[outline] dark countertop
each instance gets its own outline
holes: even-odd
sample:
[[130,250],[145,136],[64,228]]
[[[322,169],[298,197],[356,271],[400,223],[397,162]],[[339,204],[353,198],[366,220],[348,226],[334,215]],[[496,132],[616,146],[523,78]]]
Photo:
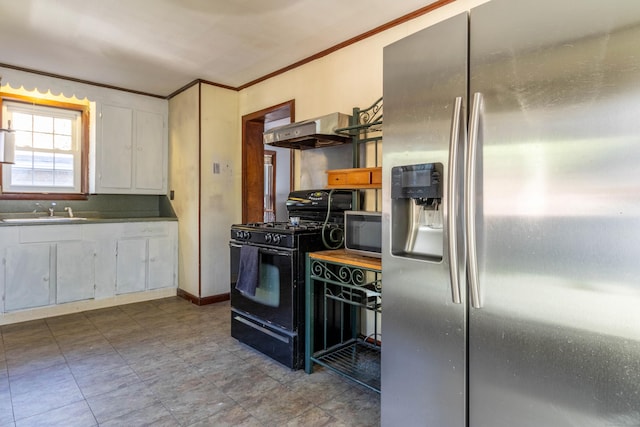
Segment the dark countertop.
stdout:
[[[85,216],[80,213],[75,217],[87,219],[70,219],[66,217],[56,216],[54,220],[46,218],[38,218],[31,214],[22,216],[14,214],[0,215],[0,227],[11,226],[29,226],[52,225],[68,225],[73,224],[77,225],[88,224],[111,223],[138,222],[178,221],[177,217],[149,217],[131,216],[115,217],[95,216],[93,217]],[[3,219],[19,219],[13,221],[7,222]],[[25,221],[20,221],[23,217]]]
[[[0,227],[5,226],[87,224],[137,222],[178,221],[169,199],[165,196],[123,195],[89,195],[86,200],[66,200],[62,201],[48,200],[0,200]],[[86,220],[70,220],[67,210],[72,210],[74,218],[86,218]],[[51,206],[54,210],[54,220],[48,219],[48,210]],[[15,219],[6,223],[5,219]],[[16,221],[16,219],[25,219],[25,221]]]

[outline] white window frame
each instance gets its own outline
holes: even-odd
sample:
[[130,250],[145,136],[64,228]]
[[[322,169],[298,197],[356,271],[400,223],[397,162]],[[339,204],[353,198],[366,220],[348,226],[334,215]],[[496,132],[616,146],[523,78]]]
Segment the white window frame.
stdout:
[[[2,173],[3,191],[7,193],[43,193],[66,194],[81,194],[82,188],[82,112],[78,110],[60,107],[32,104],[3,98],[2,105],[2,126],[7,129],[14,112],[57,118],[72,119],[72,135],[71,150],[60,150],[55,148],[51,149],[31,148],[30,151],[35,152],[73,154],[73,186],[48,186],[26,185],[12,185],[12,164],[3,164]],[[25,150],[24,146],[19,148],[16,143],[16,151]]]

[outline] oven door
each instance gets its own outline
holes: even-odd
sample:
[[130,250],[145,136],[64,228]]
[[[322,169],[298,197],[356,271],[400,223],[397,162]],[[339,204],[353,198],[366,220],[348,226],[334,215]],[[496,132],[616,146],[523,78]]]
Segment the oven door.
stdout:
[[293,271],[296,264],[296,250],[259,246],[260,277],[255,296],[246,295],[236,290],[240,260],[241,244],[230,242],[230,277],[231,306],[237,310],[243,311],[262,320],[292,331],[297,329],[296,324],[296,285]]

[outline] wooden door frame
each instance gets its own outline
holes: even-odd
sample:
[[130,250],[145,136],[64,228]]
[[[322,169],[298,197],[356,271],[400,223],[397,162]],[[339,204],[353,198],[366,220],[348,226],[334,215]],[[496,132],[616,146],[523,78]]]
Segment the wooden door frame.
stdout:
[[[248,185],[246,175],[249,168],[249,159],[255,157],[256,153],[251,151],[256,149],[254,147],[261,147],[261,155],[264,151],[262,141],[249,140],[252,136],[251,128],[258,123],[264,124],[265,119],[267,115],[285,107],[289,107],[291,122],[295,122],[295,100],[290,100],[280,104],[255,112],[243,116],[242,119],[242,223],[248,223],[248,213],[251,206],[249,207],[248,198],[244,196],[248,193]],[[292,150],[291,155],[291,173],[293,176],[294,164],[294,156]],[[263,184],[259,189],[263,192]],[[293,180],[291,182],[293,186]]]

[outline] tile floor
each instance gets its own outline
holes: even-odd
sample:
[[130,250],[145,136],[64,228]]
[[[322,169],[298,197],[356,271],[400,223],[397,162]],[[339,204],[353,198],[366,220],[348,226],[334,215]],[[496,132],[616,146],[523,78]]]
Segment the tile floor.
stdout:
[[379,395],[325,370],[319,369],[309,376],[302,370],[292,371],[230,337],[229,326],[229,303],[223,303],[199,307],[179,298],[174,297],[16,324],[1,327],[0,358],[0,426],[199,426],[374,426],[379,424]]

